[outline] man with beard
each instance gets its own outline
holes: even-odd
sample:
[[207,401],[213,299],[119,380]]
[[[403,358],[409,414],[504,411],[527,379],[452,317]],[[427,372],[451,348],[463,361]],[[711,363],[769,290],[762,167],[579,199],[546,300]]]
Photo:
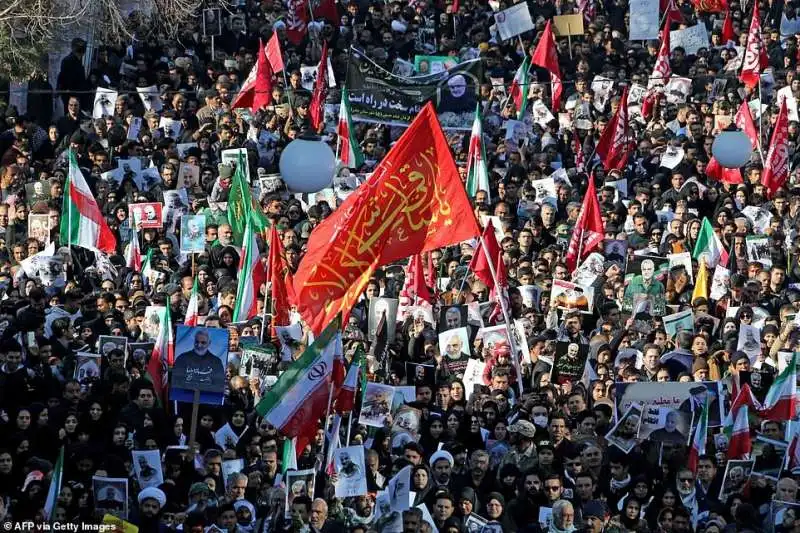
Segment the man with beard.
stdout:
[[225,384],[225,371],[221,359],[209,351],[210,343],[210,334],[204,329],[198,329],[195,335],[192,350],[182,353],[176,358],[173,370],[173,384],[178,387],[190,390],[196,389],[211,392],[220,392],[224,390]]
[[541,498],[541,480],[539,475],[534,469],[524,474],[523,486],[524,490],[517,493],[517,497],[509,502],[508,511],[511,518],[516,525],[521,530],[529,524],[534,524],[538,521],[539,509]]
[[161,510],[165,505],[167,500],[165,493],[161,490],[155,487],[149,487],[139,492],[137,499],[139,508],[139,519],[136,523],[142,533],[158,532],[160,530],[159,523],[159,517]]
[[445,489],[448,487],[451,477],[452,468],[454,464],[454,457],[447,451],[443,450],[439,450],[432,455],[430,459],[430,464],[432,471],[434,480],[436,487]]
[[536,429],[532,423],[526,420],[519,420],[507,428],[513,445],[512,449],[503,459],[500,464],[501,467],[506,464],[514,464],[523,472],[535,467],[537,461],[536,448],[534,444]]

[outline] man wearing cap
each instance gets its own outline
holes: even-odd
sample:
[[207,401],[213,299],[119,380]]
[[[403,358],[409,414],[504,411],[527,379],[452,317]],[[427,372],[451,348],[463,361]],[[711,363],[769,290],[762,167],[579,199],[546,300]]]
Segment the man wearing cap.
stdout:
[[583,523],[587,530],[587,533],[602,533],[608,522],[609,516],[608,508],[604,502],[600,500],[591,500],[583,504],[582,511]]
[[155,487],[149,487],[139,492],[137,499],[138,503],[139,519],[135,522],[143,533],[159,530],[159,517],[161,510],[165,505],[167,501],[167,497],[163,491]]
[[514,464],[523,472],[535,467],[537,463],[536,447],[534,444],[534,440],[536,432],[535,426],[530,422],[526,420],[518,420],[508,428],[512,448],[505,456],[502,460],[498,471],[498,473],[505,464]]

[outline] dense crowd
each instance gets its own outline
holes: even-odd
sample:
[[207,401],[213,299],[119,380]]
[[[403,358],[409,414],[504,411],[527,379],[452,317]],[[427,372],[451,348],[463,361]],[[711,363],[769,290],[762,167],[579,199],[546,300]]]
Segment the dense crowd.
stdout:
[[[492,13],[511,6],[505,2],[336,2],[337,17],[311,19],[299,44],[286,37],[295,3],[247,1],[222,16],[222,34],[211,39],[202,21],[175,37],[91,48],[76,38],[56,80],[30,87],[26,112],[2,105],[7,128],[0,136],[0,514],[5,522],[96,523],[117,515],[146,533],[166,530],[238,532],[495,531],[665,533],[799,530],[797,421],[751,407],[771,402],[769,390],[787,376],[800,340],[800,190],[797,186],[800,5],[784,0],[757,2],[768,63],[757,87],[739,81],[754,4],[728,0],[734,40],[723,42],[723,12],[708,14],[685,0],[663,1],[658,19],[673,30],[705,23],[711,44],[690,55],[680,45],[669,53],[671,74],[691,80],[686,93],[662,93],[646,119],[637,101],[628,101],[631,150],[617,169],[606,170],[595,149],[603,130],[617,114],[624,89],[649,84],[661,43],[629,40],[629,5],[623,0],[527,2],[536,29],[502,42]],[[319,64],[325,41],[337,89],[330,91],[323,140],[337,149],[338,87],[346,83],[351,46],[389,72],[421,55],[480,60],[483,73],[477,91],[490,187],[470,197],[481,225],[492,219],[508,280],[508,317],[493,311],[494,291],[469,268],[481,245],[471,241],[426,254],[423,268],[433,299],[432,309],[399,314],[393,339],[377,350],[369,314],[377,298],[402,298],[406,261],[378,269],[343,330],[347,363],[363,348],[367,381],[413,391],[389,406],[356,400],[354,411],[321,425],[315,439],[290,459],[293,444],[257,414],[254,407],[308,345],[308,329],[292,344],[284,343],[270,326],[271,295],[261,286],[255,318],[234,322],[241,249],[241,221],[228,219],[227,201],[236,169],[222,151],[244,147],[253,197],[279,236],[290,271],[297,269],[315,227],[333,212],[354,184],[368,177],[405,128],[357,121],[353,132],[365,159],[360,167],[339,170],[332,194],[293,195],[275,178],[282,149],[310,128],[313,91],[303,73]],[[190,442],[191,403],[160,401],[146,365],[158,336],[145,322],[148,306],[168,306],[173,327],[184,322],[196,280],[199,324],[231,333],[223,406],[200,405],[194,442]],[[118,243],[104,256],[62,243],[60,230],[71,152]],[[563,94],[553,110],[549,72],[534,64],[523,117],[510,94],[515,74],[554,16],[575,13],[584,16],[584,34],[556,38]],[[748,102],[758,137],[738,183],[707,175],[714,138],[729,126],[743,102]],[[254,111],[230,107],[273,32],[279,39],[286,71],[274,76],[269,103]],[[596,188],[605,239],[573,265],[565,259],[590,179]],[[784,89],[789,104],[787,182],[772,191],[761,180]],[[262,373],[241,370],[240,338],[288,355]],[[731,403],[747,383],[753,395],[743,453],[735,452]],[[201,254],[181,253],[179,218],[197,213],[207,216]],[[470,131],[447,129],[446,134],[466,187]],[[364,463],[328,469],[328,451],[333,447],[363,446]],[[163,222],[152,226],[132,222],[130,204],[163,203]],[[335,485],[363,469],[368,490],[361,495],[337,498]],[[410,501],[383,506],[381,496],[400,489],[397,475],[410,466]],[[314,482],[295,492],[288,463],[314,471]],[[106,113],[97,114],[97,87],[117,92]],[[721,245],[713,263],[695,253],[709,237]],[[136,238],[146,265],[133,269],[126,257]],[[159,470],[139,451],[156,451],[162,483],[143,484]],[[529,125],[521,137],[507,135],[507,121],[517,119]],[[64,271],[45,271],[30,262],[37,253],[46,265],[63,263]],[[537,102],[551,109],[550,121],[532,119]],[[122,348],[99,343],[101,335],[128,339]],[[491,340],[504,323],[515,342]],[[53,509],[46,509],[51,484],[61,486]],[[268,259],[266,233],[257,235],[262,261]],[[136,90],[155,85],[157,105]],[[96,373],[88,367],[86,353],[100,354]],[[118,170],[138,157],[142,167]],[[127,479],[122,486],[97,479]],[[694,458],[689,450],[705,434]]]

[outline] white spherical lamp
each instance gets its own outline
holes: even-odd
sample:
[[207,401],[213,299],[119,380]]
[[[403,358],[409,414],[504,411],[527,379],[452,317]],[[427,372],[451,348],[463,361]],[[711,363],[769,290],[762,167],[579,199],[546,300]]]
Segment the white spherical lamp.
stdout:
[[753,148],[750,140],[744,132],[739,130],[723,131],[717,135],[712,145],[712,154],[722,167],[729,168],[738,168],[743,166],[749,161]]
[[279,167],[281,177],[291,192],[310,193],[317,192],[331,185],[336,168],[336,158],[331,148],[318,137],[311,135],[302,135],[287,145],[280,156]]

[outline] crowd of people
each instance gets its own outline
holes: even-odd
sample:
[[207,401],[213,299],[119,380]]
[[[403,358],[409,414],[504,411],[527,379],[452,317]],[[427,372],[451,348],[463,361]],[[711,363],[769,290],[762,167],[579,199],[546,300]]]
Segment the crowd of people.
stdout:
[[[750,410],[747,454],[734,454],[730,405],[745,383],[761,403],[789,368],[800,338],[800,189],[797,185],[800,7],[793,1],[728,2],[727,12],[708,13],[686,0],[661,2],[659,20],[673,30],[705,24],[711,42],[691,55],[680,45],[669,52],[671,74],[689,80],[688,93],[662,93],[646,119],[637,101],[629,101],[630,152],[618,169],[606,170],[594,150],[626,87],[649,85],[661,43],[630,40],[629,3],[622,1],[528,0],[534,29],[502,42],[492,13],[511,6],[505,2],[335,2],[336,17],[309,19],[303,40],[292,42],[297,2],[244,0],[222,12],[221,34],[210,39],[211,16],[171,38],[154,36],[119,48],[75,40],[48,92],[32,85],[25,112],[2,105],[7,128],[0,136],[0,514],[3,522],[110,524],[142,531],[248,532],[488,531],[666,533],[799,530],[800,526],[796,454],[797,421]],[[360,403],[335,426],[321,420],[317,437],[295,456],[297,469],[314,469],[313,484],[288,484],[291,443],[254,411],[260,399],[307,346],[307,331],[289,347],[272,333],[264,308],[273,304],[263,285],[254,318],[234,323],[241,244],[226,206],[236,165],[222,158],[223,150],[245,147],[253,197],[279,235],[290,271],[297,269],[314,228],[335,210],[352,185],[368,178],[405,128],[356,121],[354,135],[365,158],[362,166],[339,170],[332,194],[294,195],[275,178],[282,149],[311,126],[312,93],[300,69],[317,66],[326,48],[337,84],[344,85],[352,46],[389,72],[419,56],[450,56],[454,62],[480,59],[483,77],[476,88],[490,185],[470,197],[480,224],[492,219],[508,277],[508,316],[493,311],[494,291],[470,270],[477,240],[431,252],[424,265],[433,301],[430,310],[398,315],[392,341],[377,351],[369,315],[375,299],[402,297],[405,261],[378,269],[343,330],[348,363],[358,345],[366,351],[366,380],[411,392],[386,403]],[[148,306],[168,306],[173,326],[183,323],[196,279],[199,325],[231,332],[224,404],[199,407],[195,439],[190,443],[191,404],[159,401],[146,365],[159,332],[145,323]],[[102,257],[59,240],[71,152],[116,239],[116,249]],[[533,65],[523,116],[510,95],[515,75],[555,15],[583,14],[584,33],[556,39],[563,94],[553,110],[549,72]],[[715,137],[729,126],[743,101],[749,102],[758,133],[738,184],[706,174]],[[259,46],[275,33],[279,37],[286,73],[274,75],[270,102],[258,110],[230,108],[256,62]],[[573,268],[565,259],[590,179],[596,188],[605,235]],[[783,90],[789,109],[787,181],[772,192],[761,179]],[[769,62],[757,87],[738,80],[755,3]],[[290,355],[263,374],[240,369],[240,337]],[[186,255],[179,246],[180,216],[205,214],[204,251]],[[328,450],[333,444],[363,447],[363,465],[349,460],[341,470],[327,468]],[[466,186],[470,131],[445,131]],[[339,89],[327,95],[331,113],[318,131],[335,150]],[[695,254],[709,224],[722,248],[712,265]],[[337,499],[337,483],[364,473],[365,493]],[[411,501],[382,504],[408,469]],[[125,256],[136,238],[149,270],[132,268]],[[105,114],[96,112],[98,87],[118,93]],[[535,120],[531,110],[541,101],[551,110],[551,121]],[[506,135],[508,119],[528,124],[522,137]],[[722,42],[725,13],[732,21],[734,40]],[[101,336],[127,339],[121,347],[98,343]],[[60,489],[51,509],[46,498],[54,482]],[[266,238],[258,234],[261,258],[269,256]],[[147,204],[132,222],[130,204]],[[381,415],[380,427],[358,423]],[[700,434],[704,449],[689,453]]]

